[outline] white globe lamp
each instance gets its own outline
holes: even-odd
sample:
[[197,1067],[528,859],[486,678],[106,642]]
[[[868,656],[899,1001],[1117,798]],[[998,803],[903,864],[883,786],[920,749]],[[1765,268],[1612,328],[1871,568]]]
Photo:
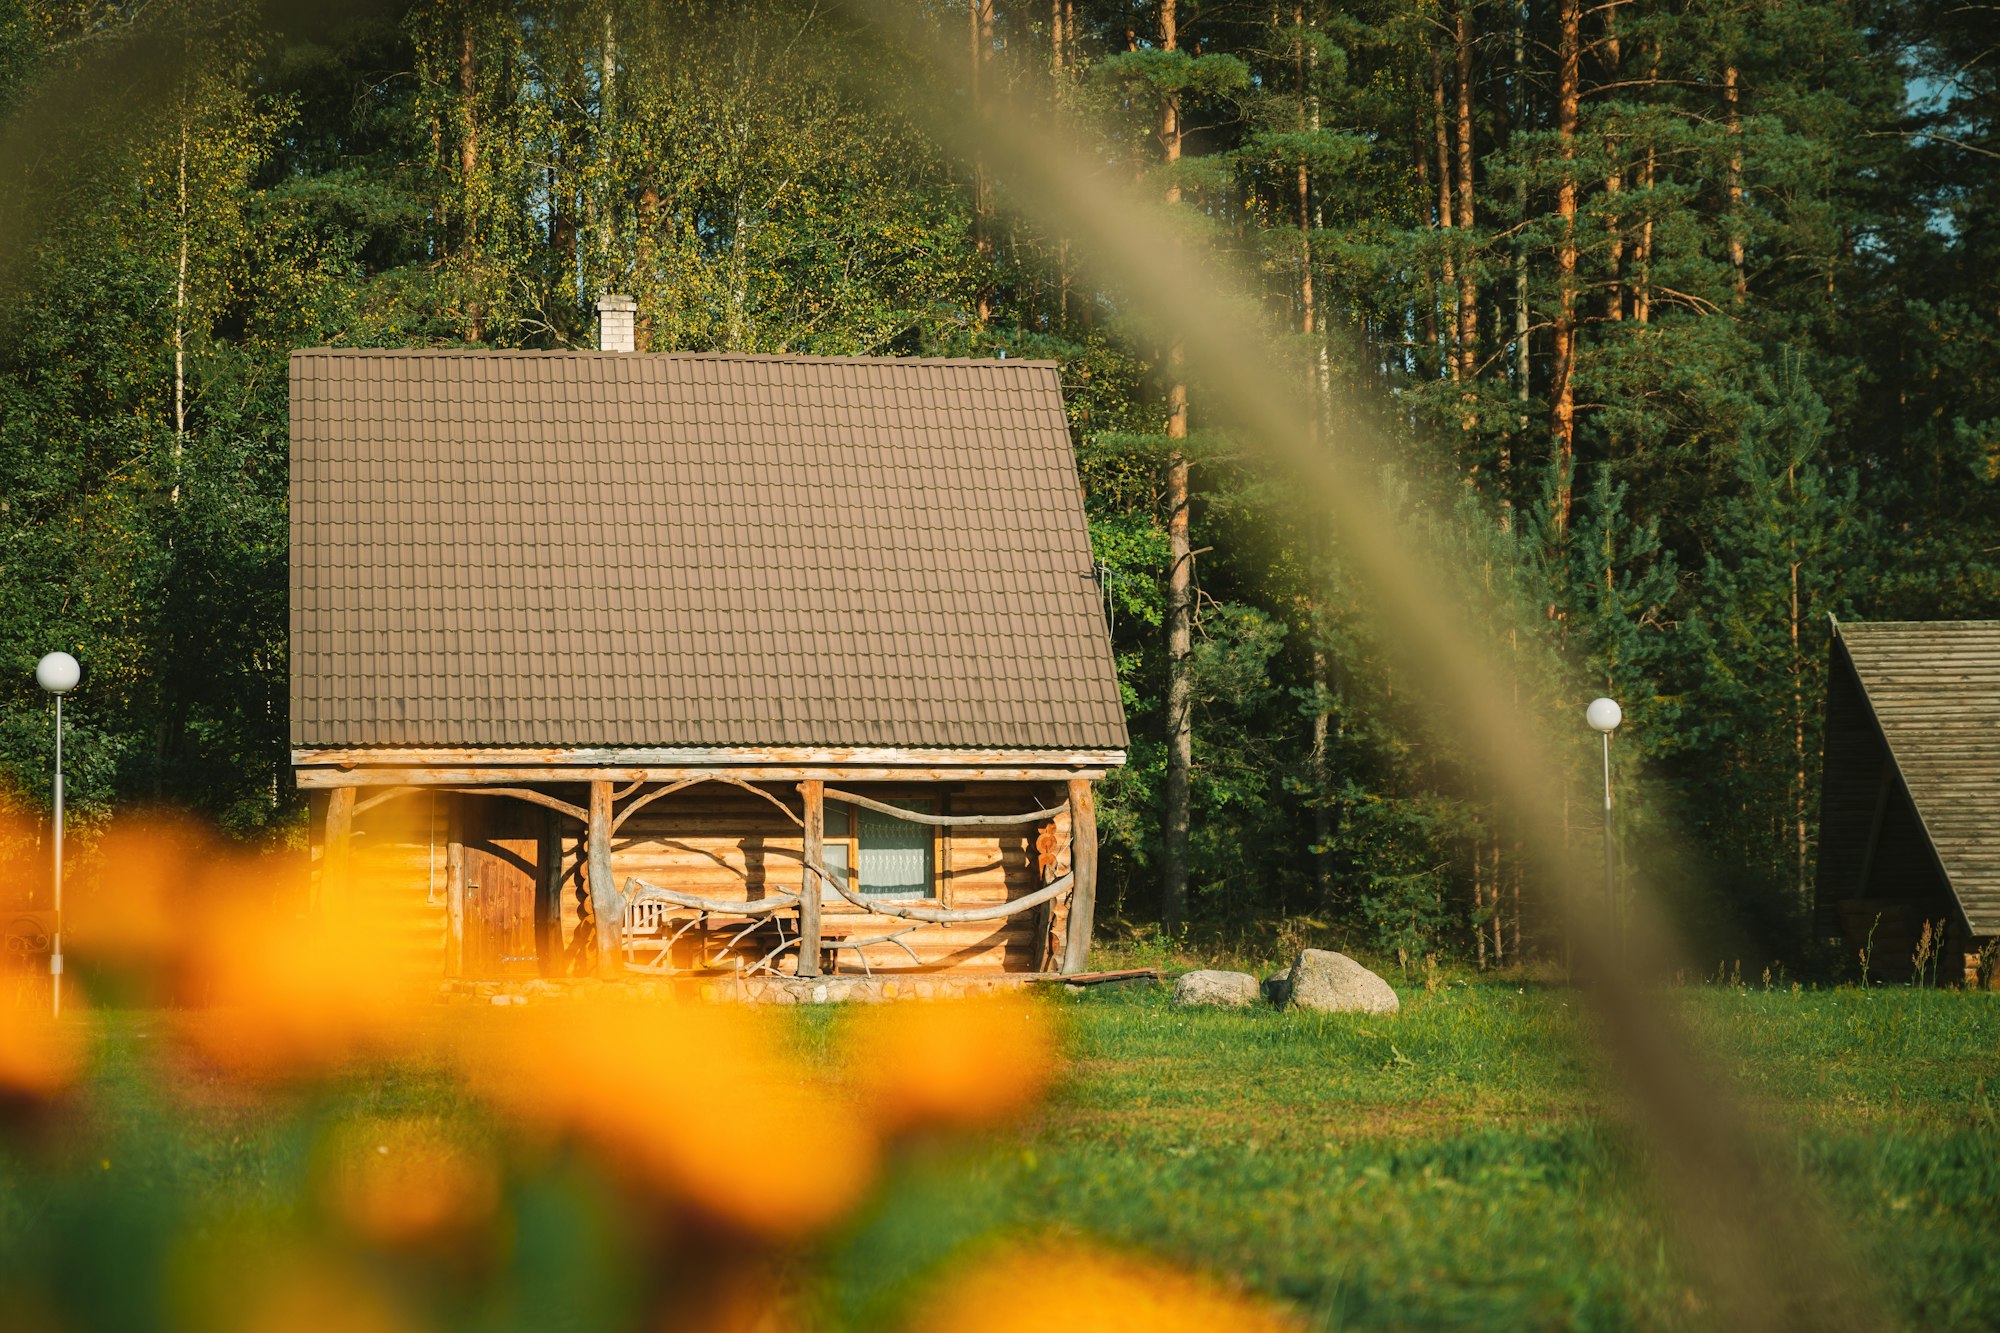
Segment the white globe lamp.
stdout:
[[55,769],[53,787],[53,904],[55,917],[50,964],[52,984],[52,1014],[60,1018],[63,964],[62,931],[64,788],[62,765],[62,696],[74,689],[80,680],[80,666],[74,657],[64,651],[54,651],[43,656],[37,664],[35,674],[38,685],[55,696]]
[[1605,891],[1608,918],[1615,933],[1617,922],[1616,871],[1610,755],[1609,747],[1612,733],[1622,722],[1622,709],[1616,701],[1607,697],[1599,697],[1587,706],[1586,719],[1589,726],[1601,734],[1603,741]]
[[38,685],[44,690],[57,695],[65,694],[73,690],[80,680],[80,666],[74,657],[64,651],[56,651],[47,654],[38,661],[35,674]]
[[1586,714],[1588,725],[1598,732],[1607,734],[1615,730],[1622,722],[1622,709],[1616,701],[1609,698],[1601,697],[1589,704]]

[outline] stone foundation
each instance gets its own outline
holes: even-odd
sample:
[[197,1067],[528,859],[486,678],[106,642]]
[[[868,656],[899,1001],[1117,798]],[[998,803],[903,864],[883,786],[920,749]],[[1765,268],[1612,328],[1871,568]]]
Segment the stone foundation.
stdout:
[[734,976],[636,977],[619,979],[577,978],[508,980],[446,980],[440,988],[441,1003],[508,1005],[593,998],[673,999],[728,1003],[790,1004],[873,1003],[957,998],[1063,980],[1057,976],[1034,973],[956,975],[939,973],[890,976],[834,976],[815,978],[780,976],[740,978]]

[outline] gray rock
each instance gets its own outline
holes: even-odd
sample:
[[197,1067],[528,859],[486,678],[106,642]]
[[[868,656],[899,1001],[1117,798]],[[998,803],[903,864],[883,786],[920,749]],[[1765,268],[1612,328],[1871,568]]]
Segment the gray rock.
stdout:
[[1400,1002],[1394,990],[1380,977],[1345,955],[1331,951],[1309,949],[1302,952],[1290,971],[1288,1004],[1293,1007],[1321,1012],[1354,1012],[1392,1015],[1400,1010]]
[[1259,999],[1259,986],[1256,978],[1246,973],[1204,969],[1184,974],[1176,982],[1169,1002],[1176,1006],[1203,1006],[1248,1007]]
[[1262,983],[1262,993],[1265,1000],[1279,1009],[1285,1007],[1289,999],[1291,986],[1289,970],[1274,973],[1266,977]]

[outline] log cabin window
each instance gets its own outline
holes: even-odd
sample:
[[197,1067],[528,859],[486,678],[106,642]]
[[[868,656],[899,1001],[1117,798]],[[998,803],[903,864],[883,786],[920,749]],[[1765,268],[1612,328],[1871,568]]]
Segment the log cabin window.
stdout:
[[[936,832],[932,827],[829,800],[826,805],[822,855],[827,869],[845,878],[859,868],[857,895],[887,899],[928,899],[936,896]],[[933,799],[895,797],[888,800],[909,810],[931,813],[938,807]]]

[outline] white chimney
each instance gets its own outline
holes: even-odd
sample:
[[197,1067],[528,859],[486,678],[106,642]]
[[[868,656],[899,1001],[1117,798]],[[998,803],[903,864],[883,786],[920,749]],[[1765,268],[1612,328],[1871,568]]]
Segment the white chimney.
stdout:
[[634,333],[637,304],[632,297],[621,294],[605,294],[597,302],[600,325],[600,351],[632,353],[635,347]]

